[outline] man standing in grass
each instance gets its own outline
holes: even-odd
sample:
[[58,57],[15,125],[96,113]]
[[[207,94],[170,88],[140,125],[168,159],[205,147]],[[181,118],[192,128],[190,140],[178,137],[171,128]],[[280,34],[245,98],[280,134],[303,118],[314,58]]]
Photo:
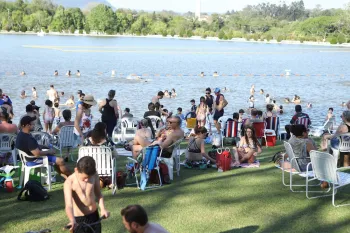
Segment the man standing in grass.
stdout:
[[148,222],[148,218],[147,214],[145,210],[142,206],[138,205],[130,205],[120,211],[123,219],[123,223],[128,232],[133,233],[168,233],[168,231],[158,224],[154,223]]
[[98,201],[101,213],[101,216],[108,218],[110,214],[105,208],[104,203],[104,199],[101,192],[99,178],[96,172],[96,165],[94,159],[87,156],[82,158],[78,162],[74,173],[68,177],[64,184],[65,210],[70,222],[68,226],[71,226],[70,231],[75,233],[86,232],[93,232],[88,229],[84,229],[84,225],[81,223],[90,224],[95,233],[101,233],[101,223],[93,224],[99,221],[98,209],[96,204],[96,200]]

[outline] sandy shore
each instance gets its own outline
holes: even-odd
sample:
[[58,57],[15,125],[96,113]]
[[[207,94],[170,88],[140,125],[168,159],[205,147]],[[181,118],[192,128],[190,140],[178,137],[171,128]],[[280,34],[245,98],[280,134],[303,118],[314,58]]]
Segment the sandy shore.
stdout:
[[[145,36],[127,35],[111,35],[91,33],[92,34],[82,34],[74,33],[76,34],[67,33],[49,32],[44,35],[65,36],[76,36],[99,37],[109,37],[132,38],[155,38],[170,39],[193,40],[211,41],[234,42],[256,43],[271,44],[282,44],[305,45],[327,46],[336,47],[350,47],[350,43],[338,44],[335,45],[328,42],[322,42],[304,41],[302,44],[300,41],[288,40],[284,40],[278,43],[276,40],[264,41],[259,41],[249,40],[249,41],[244,38],[234,38],[231,40],[221,40],[217,37],[208,37],[204,39],[199,36],[193,36],[190,38],[183,38],[176,35],[173,37],[169,35],[166,38],[161,35],[149,35]],[[8,32],[1,29],[0,34],[7,35],[37,35],[37,33],[30,31],[24,33],[22,32],[16,32],[12,31]]]

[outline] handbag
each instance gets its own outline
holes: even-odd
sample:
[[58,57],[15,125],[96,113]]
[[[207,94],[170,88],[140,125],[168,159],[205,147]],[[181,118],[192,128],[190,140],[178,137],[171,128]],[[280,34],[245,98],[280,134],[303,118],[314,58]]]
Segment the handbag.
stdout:
[[218,171],[223,171],[223,172],[227,171],[231,169],[232,158],[229,147],[224,149],[218,149],[217,152],[216,160]]

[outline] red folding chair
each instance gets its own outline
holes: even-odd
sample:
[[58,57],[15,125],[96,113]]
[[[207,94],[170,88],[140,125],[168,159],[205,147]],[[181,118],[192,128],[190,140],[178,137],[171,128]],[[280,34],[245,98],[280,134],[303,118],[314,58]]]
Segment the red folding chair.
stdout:
[[258,140],[260,139],[260,143],[261,143],[261,139],[263,138],[265,134],[264,135],[265,129],[265,122],[255,122],[254,121],[253,126],[255,130],[255,133]]

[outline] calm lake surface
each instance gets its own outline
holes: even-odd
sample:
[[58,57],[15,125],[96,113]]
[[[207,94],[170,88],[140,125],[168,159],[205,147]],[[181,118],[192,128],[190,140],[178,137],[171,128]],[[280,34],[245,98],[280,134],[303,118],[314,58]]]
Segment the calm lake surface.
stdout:
[[[304,111],[310,115],[314,125],[321,125],[329,107],[334,107],[338,123],[342,111],[341,102],[350,100],[349,73],[350,49],[344,48],[317,46],[246,43],[146,38],[131,38],[60,36],[0,35],[0,69],[1,89],[10,96],[14,103],[16,122],[32,98],[20,99],[20,93],[23,89],[31,97],[31,87],[36,87],[39,95],[37,105],[44,107],[46,91],[52,83],[57,90],[65,92],[64,102],[72,93],[76,96],[77,89],[82,89],[84,93],[94,95],[97,100],[104,99],[111,88],[117,91],[117,100],[122,108],[129,107],[134,116],[141,117],[146,110],[151,98],[160,90],[175,88],[179,96],[174,99],[164,99],[160,102],[169,110],[175,112],[178,107],[182,107],[185,112],[191,108],[189,102],[192,98],[199,102],[199,97],[203,96],[207,87],[229,88],[228,92],[223,92],[229,103],[226,113],[230,114],[248,106],[249,91],[251,84],[255,85],[256,107],[264,110],[264,97],[257,92],[261,89],[277,100],[277,104],[284,106],[285,114],[281,116],[282,124],[289,121],[294,112],[294,104],[283,104],[284,97],[292,98],[294,94],[301,96]],[[131,74],[152,75],[141,77],[148,82],[127,79]],[[79,69],[82,75],[80,78],[73,76],[69,78],[64,75],[68,69],[74,74]],[[214,71],[231,76],[211,77]],[[101,117],[94,106],[93,111],[95,119]],[[280,77],[286,70],[291,70],[291,75]],[[311,109],[305,108],[308,101],[314,105]],[[53,77],[54,69],[59,71],[59,77]],[[195,76],[203,71],[208,76],[202,77]],[[111,70],[116,70],[117,77],[111,77]],[[26,76],[18,75],[22,70],[26,72]],[[311,76],[297,76],[296,74],[305,75]],[[175,75],[171,77],[166,74]],[[252,74],[257,76],[246,76]]]

